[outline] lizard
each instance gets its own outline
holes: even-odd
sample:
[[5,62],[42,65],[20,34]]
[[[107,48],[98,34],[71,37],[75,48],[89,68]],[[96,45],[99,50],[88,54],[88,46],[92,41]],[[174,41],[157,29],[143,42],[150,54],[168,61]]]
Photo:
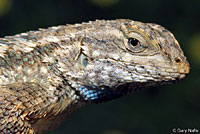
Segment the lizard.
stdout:
[[185,78],[189,72],[190,66],[178,42],[172,33],[160,25],[152,23],[147,23],[126,19],[118,19],[114,20],[99,20],[73,24],[69,24],[50,27],[46,29],[41,28],[37,31],[31,31],[11,36],[6,36],[0,39],[0,134],[36,134],[47,133],[55,128],[68,116],[75,110],[88,103],[100,103],[133,93],[138,90],[147,87],[177,82]]

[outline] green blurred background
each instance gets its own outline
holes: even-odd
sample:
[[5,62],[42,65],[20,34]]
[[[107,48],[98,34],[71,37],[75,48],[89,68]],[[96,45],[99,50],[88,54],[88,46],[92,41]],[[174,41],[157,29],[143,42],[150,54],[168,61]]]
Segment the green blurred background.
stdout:
[[177,84],[150,88],[132,95],[98,105],[90,104],[76,111],[57,129],[52,133],[57,134],[129,134],[172,134],[172,129],[175,128],[194,128],[198,129],[200,134],[200,49],[200,0],[147,0],[31,0],[0,0],[0,37],[7,35],[11,35],[26,31],[69,23],[74,23],[98,19],[108,19],[125,18],[147,22],[152,22],[160,24],[170,30],[176,37],[185,53],[191,65],[191,73],[185,80]]

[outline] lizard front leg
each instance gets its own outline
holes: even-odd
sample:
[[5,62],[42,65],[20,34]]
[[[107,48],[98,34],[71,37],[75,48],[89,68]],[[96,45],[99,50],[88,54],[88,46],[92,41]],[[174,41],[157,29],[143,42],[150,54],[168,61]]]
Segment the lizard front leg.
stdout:
[[43,118],[48,115],[48,114],[51,110],[51,105],[53,101],[53,100],[48,92],[43,88],[39,85],[34,83],[21,83],[19,84],[13,84],[5,85],[0,87],[0,133],[3,134],[35,134],[38,132],[35,132],[32,126],[35,122],[41,118]]

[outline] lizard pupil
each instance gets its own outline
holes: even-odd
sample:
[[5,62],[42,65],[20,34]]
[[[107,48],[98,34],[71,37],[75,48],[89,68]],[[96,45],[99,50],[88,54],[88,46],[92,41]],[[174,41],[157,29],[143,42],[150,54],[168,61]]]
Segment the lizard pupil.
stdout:
[[135,46],[139,45],[140,42],[138,42],[140,41],[134,38],[129,38],[128,41],[128,43],[135,47]]

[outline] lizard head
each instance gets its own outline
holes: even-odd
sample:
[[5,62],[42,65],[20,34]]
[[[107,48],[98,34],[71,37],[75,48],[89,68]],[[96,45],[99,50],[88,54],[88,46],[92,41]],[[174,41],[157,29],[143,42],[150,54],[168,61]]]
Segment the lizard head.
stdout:
[[111,99],[111,98],[120,96],[136,90],[136,89],[150,86],[160,84],[174,82],[178,80],[182,80],[189,72],[189,65],[179,44],[172,33],[159,25],[150,23],[144,23],[128,20],[123,20],[107,21],[100,21],[92,22],[98,27],[92,28],[88,28],[85,32],[85,37],[82,42],[82,50],[80,55],[81,63],[84,67],[82,71],[82,77],[78,80],[85,86],[79,87],[80,93],[86,100],[93,101],[102,101]]

